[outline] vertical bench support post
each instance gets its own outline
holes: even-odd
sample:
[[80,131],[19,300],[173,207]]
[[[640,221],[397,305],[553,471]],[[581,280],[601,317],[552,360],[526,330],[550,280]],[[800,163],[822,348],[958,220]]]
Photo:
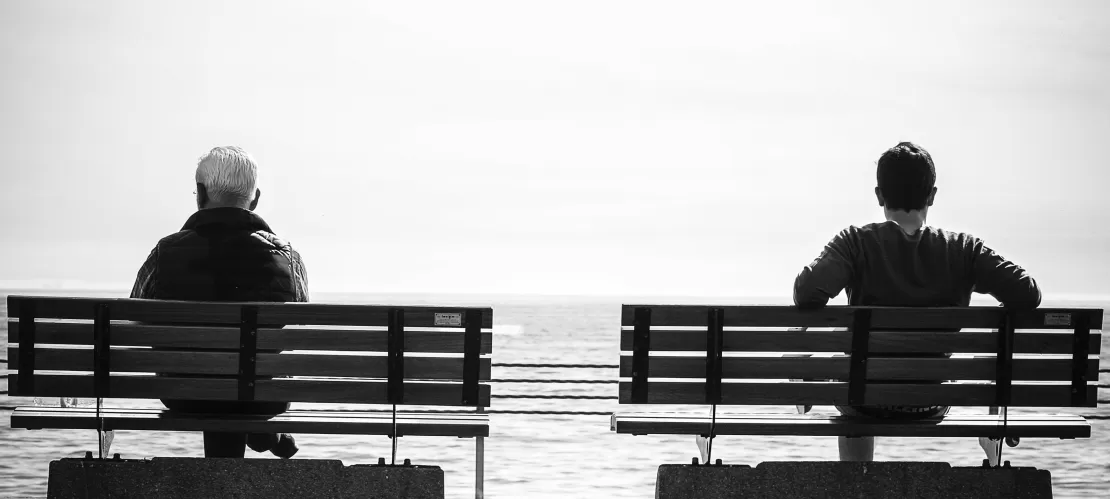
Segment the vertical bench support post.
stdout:
[[997,354],[996,361],[996,399],[997,406],[1004,408],[1009,405],[1011,401],[1013,370],[1013,343],[1015,331],[1014,322],[1015,315],[1013,310],[1006,308],[998,332]]
[[241,307],[239,352],[238,387],[238,401],[255,401],[256,366],[257,360],[257,325],[258,310],[257,306],[245,305]]
[[95,305],[93,331],[93,349],[94,397],[98,399],[110,397],[109,381],[110,365],[110,311],[108,303],[99,303]]
[[404,404],[404,310],[400,308],[390,308],[388,312],[387,351],[387,397],[392,406],[392,453],[391,464],[395,464],[399,437],[396,416],[397,404]]
[[482,310],[471,309],[464,312],[464,348],[462,390],[462,404],[468,406],[479,406],[479,385],[481,342]]
[[633,353],[631,387],[631,398],[630,403],[637,404],[648,404],[648,379],[651,319],[651,309],[647,307],[638,307],[634,309]]
[[101,416],[102,399],[110,396],[110,356],[111,348],[110,329],[110,309],[108,303],[96,303],[94,310],[93,339],[93,393],[96,400],[96,410],[98,445],[98,457],[102,459],[106,458],[112,441],[115,433],[106,432],[103,418]]
[[[476,462],[475,473],[475,499],[484,499],[484,437],[477,435],[475,443]],[[484,413],[484,407],[478,406],[477,413]]]
[[706,360],[705,387],[706,403],[711,404],[711,416],[706,449],[706,466],[712,462],[712,446],[715,435],[715,426],[716,406],[721,403],[723,332],[724,311],[720,308],[710,307],[708,311],[706,345]]
[[[35,345],[36,340],[35,321],[35,301],[22,299],[17,302],[19,307],[18,315],[19,333],[19,355],[18,382],[16,388],[18,394],[25,395],[34,395]],[[9,299],[9,308],[14,300]]]
[[852,348],[850,362],[848,403],[853,406],[863,405],[865,401],[867,377],[867,363],[869,352],[869,338],[871,326],[871,319],[872,311],[868,308],[856,309],[853,315],[852,340]]
[[1079,311],[1076,317],[1073,341],[1071,403],[1072,407],[1094,407],[1093,403],[1089,400],[1087,382],[1087,369],[1090,340],[1090,315],[1085,311]]
[[[483,314],[481,310],[472,309],[464,311],[464,349],[463,372],[462,405],[475,405],[477,413],[482,413],[484,408],[480,405],[479,396],[478,381],[480,372],[481,332]],[[475,443],[475,499],[482,499],[484,495],[484,437],[477,435]]]

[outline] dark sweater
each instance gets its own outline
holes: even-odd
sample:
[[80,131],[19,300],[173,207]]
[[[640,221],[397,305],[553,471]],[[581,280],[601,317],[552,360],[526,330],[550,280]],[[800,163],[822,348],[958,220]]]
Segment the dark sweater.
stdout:
[[901,306],[968,306],[972,292],[989,294],[1006,306],[1034,308],[1040,304],[1041,294],[1036,282],[1020,267],[999,255],[974,236],[927,226],[908,236],[894,221],[857,226],[852,226],[840,232],[826,246],[820,256],[800,272],[794,283],[794,301],[797,306],[821,307],[843,290],[847,289],[849,305]]

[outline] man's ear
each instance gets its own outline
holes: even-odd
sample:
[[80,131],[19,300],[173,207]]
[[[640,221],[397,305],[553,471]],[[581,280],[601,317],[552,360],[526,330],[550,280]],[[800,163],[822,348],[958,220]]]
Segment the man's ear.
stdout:
[[879,206],[884,207],[885,207],[885,201],[882,194],[880,187],[876,186],[874,191],[878,201]]
[[254,211],[256,208],[258,203],[261,196],[261,190],[256,188],[256,191],[255,196],[252,202],[250,203],[249,208],[250,211]]
[[933,187],[926,201],[927,206],[932,206],[934,201],[935,196],[937,192],[937,188]]
[[202,183],[196,183],[196,201],[198,210],[203,209],[209,200],[206,188]]

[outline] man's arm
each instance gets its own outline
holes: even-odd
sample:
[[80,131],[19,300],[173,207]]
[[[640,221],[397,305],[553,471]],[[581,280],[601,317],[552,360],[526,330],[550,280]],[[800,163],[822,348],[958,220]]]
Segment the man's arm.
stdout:
[[155,283],[157,276],[157,257],[158,249],[157,244],[150,253],[140,269],[135,280],[130,296],[132,298],[155,299],[154,293]]
[[801,270],[794,283],[794,303],[800,307],[820,307],[826,305],[830,299],[835,297],[850,284],[854,272],[851,245],[848,239],[849,231],[845,230],[835,236],[825,247],[820,256]]
[[293,273],[294,285],[294,301],[299,302],[308,302],[309,298],[307,282],[307,273],[302,259],[297,251],[290,248],[291,260],[291,264]]
[[999,255],[980,241],[974,243],[973,260],[974,292],[989,294],[1007,307],[1032,308],[1039,306],[1041,299],[1041,293],[1037,284],[1032,277],[1028,275],[1024,269]]

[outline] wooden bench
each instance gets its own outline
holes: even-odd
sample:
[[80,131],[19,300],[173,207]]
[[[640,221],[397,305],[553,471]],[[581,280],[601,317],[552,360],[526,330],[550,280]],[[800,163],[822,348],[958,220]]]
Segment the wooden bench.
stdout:
[[[9,296],[9,396],[264,401],[386,405],[392,408],[378,412],[322,409],[291,410],[276,416],[181,414],[162,409],[99,409],[95,407],[18,407],[11,416],[12,428],[258,432],[383,435],[392,437],[394,458],[398,436],[476,437],[477,488],[482,489],[483,437],[489,436],[489,420],[483,409],[489,406],[492,339],[492,312],[491,308],[366,306],[305,303],[241,303]],[[398,406],[464,406],[474,411],[459,414],[398,412]],[[189,375],[223,375],[217,378]]]
[[813,405],[931,405],[1039,408],[1096,407],[1102,309],[1041,309],[1017,311],[996,307],[937,308],[831,307],[807,311],[787,306],[686,306],[624,305],[622,312],[619,400],[620,404],[672,404],[709,406],[706,415],[642,413],[613,414],[610,429],[629,434],[752,435],[1073,438],[1090,438],[1090,425],[1082,416],[1037,414],[959,415],[909,421],[792,414],[716,414],[716,406]]

